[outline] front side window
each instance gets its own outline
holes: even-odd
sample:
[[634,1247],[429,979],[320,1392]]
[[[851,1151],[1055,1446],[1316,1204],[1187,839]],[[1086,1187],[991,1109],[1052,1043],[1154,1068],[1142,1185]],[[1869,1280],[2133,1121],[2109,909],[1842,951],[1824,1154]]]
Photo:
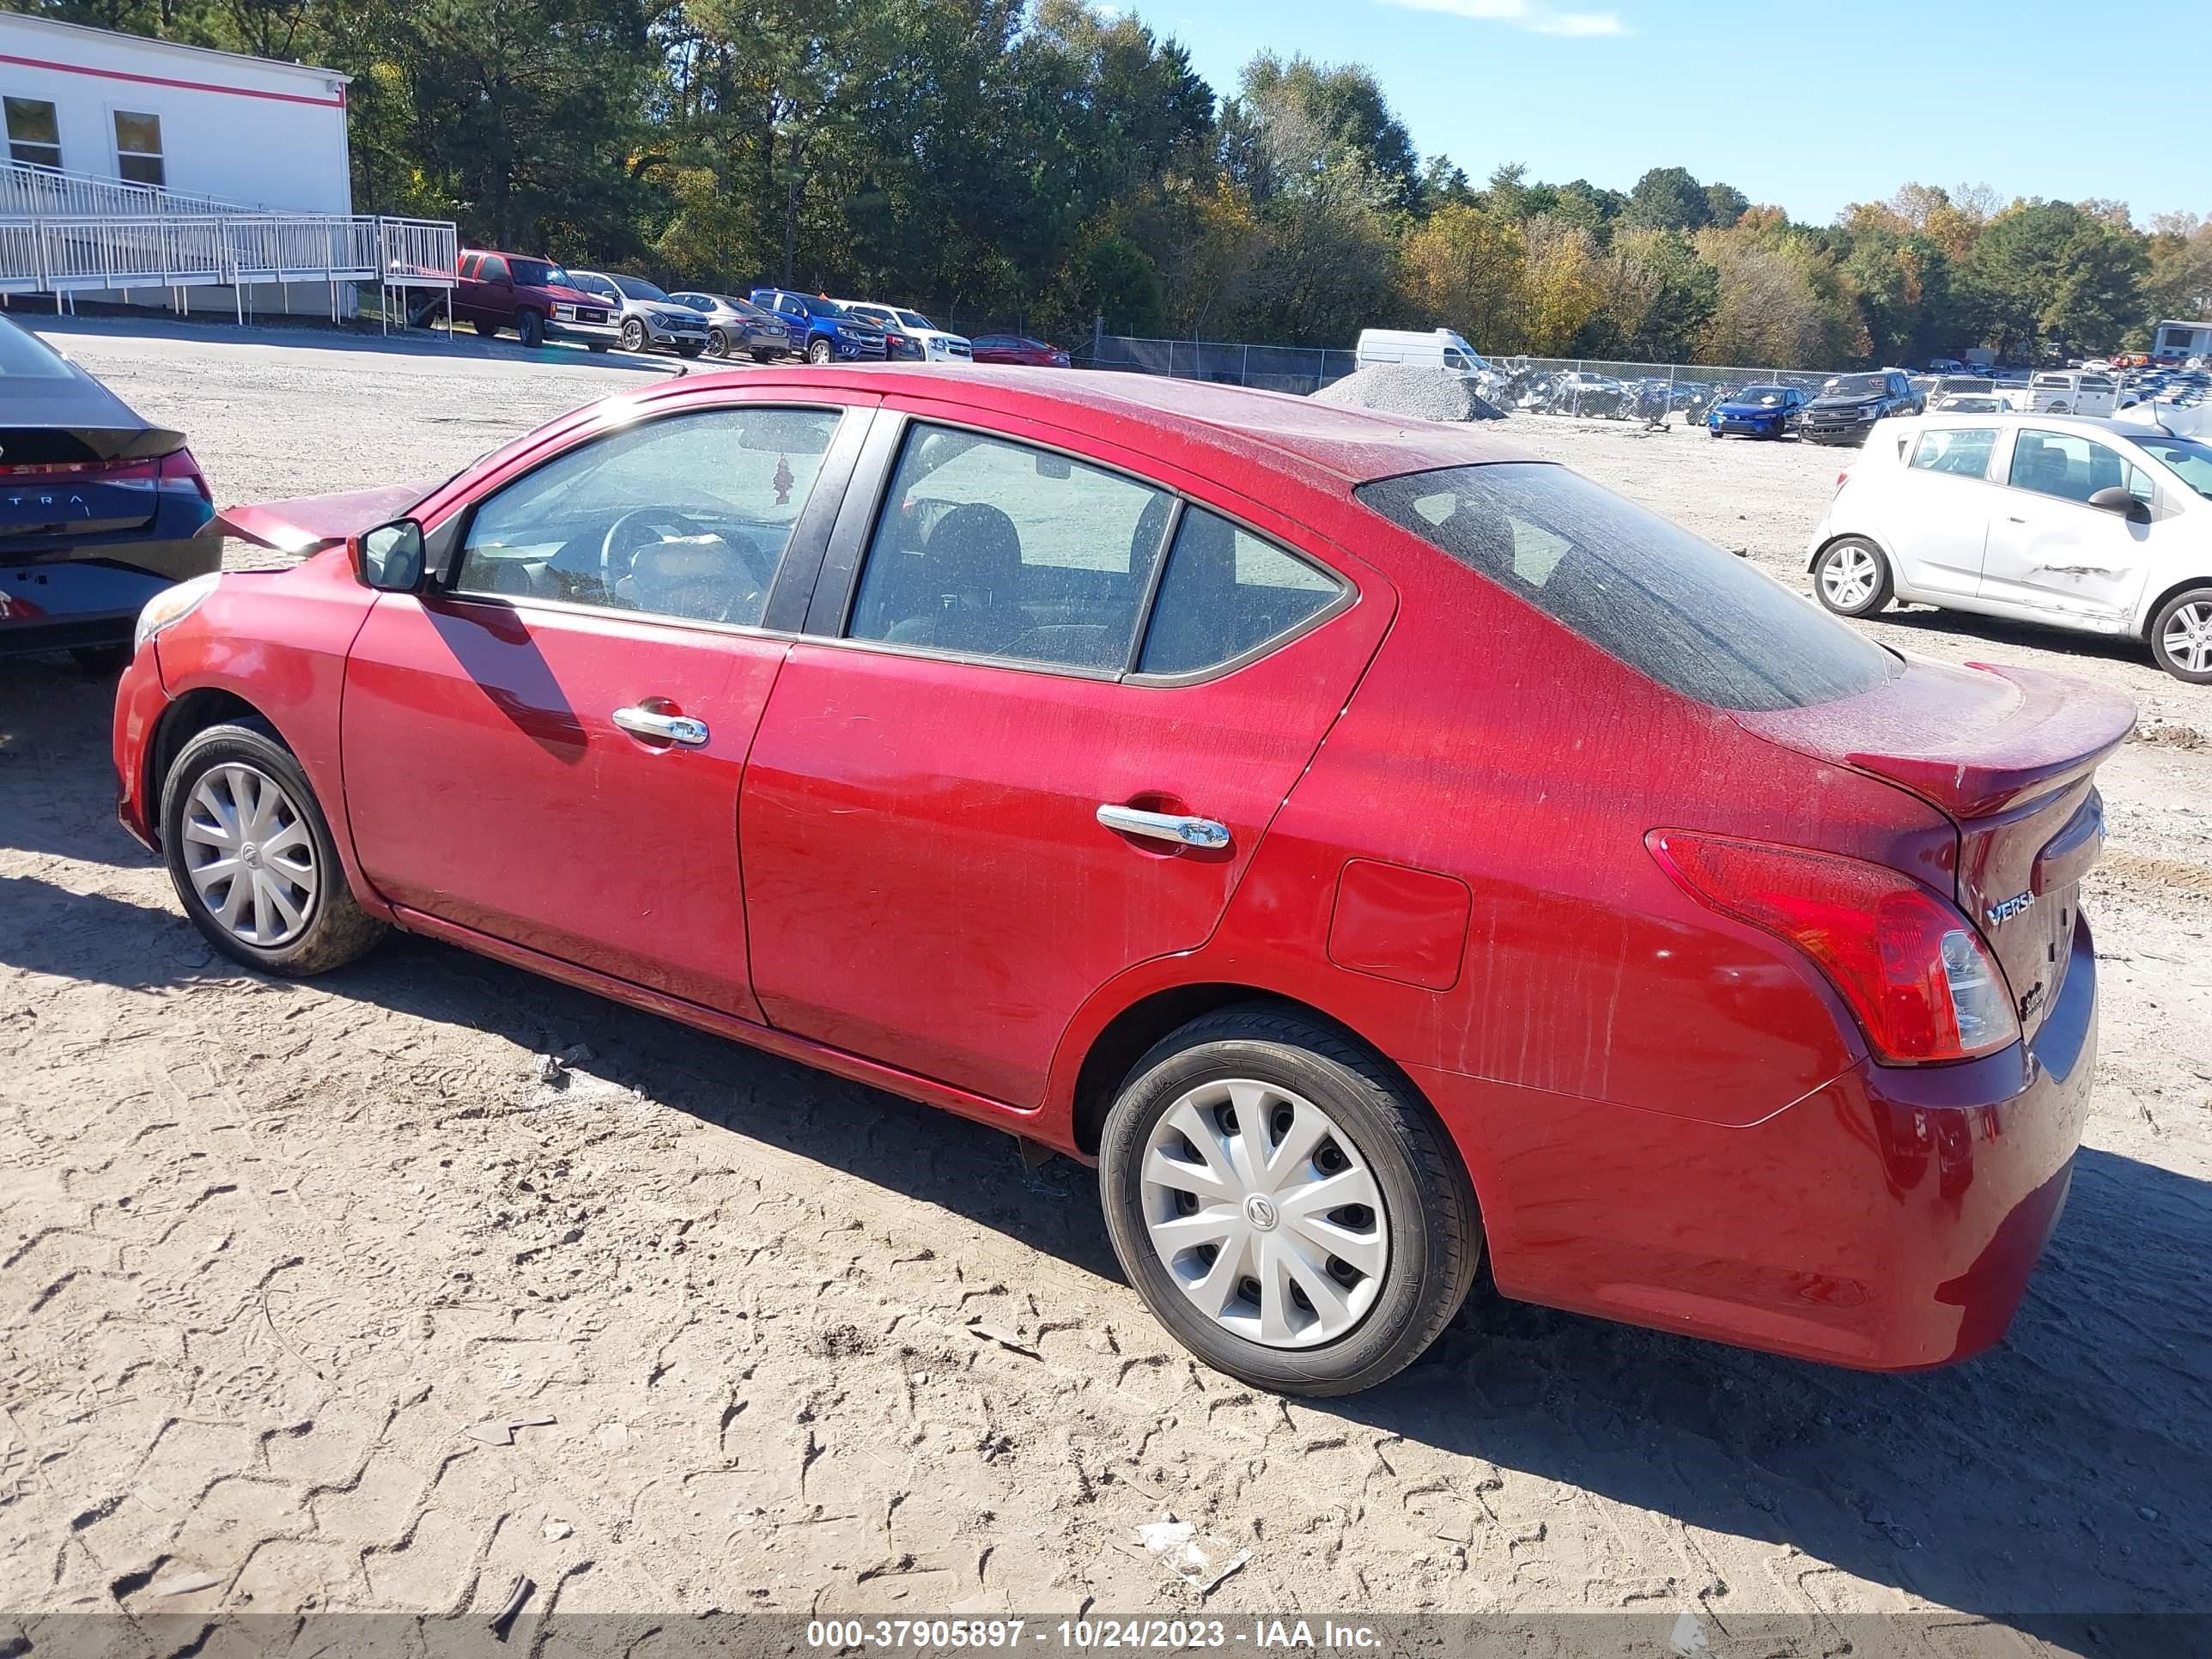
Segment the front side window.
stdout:
[[15,163],[58,168],[62,164],[57,107],[52,101],[9,96],[0,102],[0,111],[3,109],[9,160]]
[[1212,513],[1192,505],[1182,514],[1138,663],[1140,673],[1188,674],[1226,665],[1294,629],[1334,601],[1344,590],[1340,579],[1285,552]]
[[1977,478],[1984,477],[1998,434],[1996,428],[1945,428],[1923,431],[1913,453],[1911,465],[1918,470]]
[[561,267],[542,260],[519,258],[512,262],[512,273],[514,281],[520,285],[538,287],[570,287],[567,272]]
[[2022,428],[2016,436],[2008,477],[2013,487],[2084,504],[2100,489],[2122,485],[2146,503],[2154,499],[2154,485],[2148,473],[2127,461],[2113,447],[2077,434]]
[[2198,495],[2212,501],[2212,445],[2195,439],[2160,434],[2131,437],[2130,441],[2171,469]]
[[1171,508],[1168,494],[1125,476],[1017,442],[920,423],[908,434],[866,556],[847,636],[963,654],[1117,673],[1126,669]]
[[1354,492],[1361,502],[1551,617],[1601,649],[1662,684],[1716,708],[1769,711],[1826,702],[1869,691],[1901,671],[1895,658],[1733,556],[1558,465],[1543,463],[1497,463],[1436,470],[1367,483]]
[[455,591],[467,594],[553,600],[695,621],[758,626],[763,618],[771,586],[841,415],[832,410],[745,406],[672,416],[594,439],[564,453],[487,498],[477,507],[467,530]]
[[118,110],[112,113],[118,174],[124,180],[160,187],[165,185],[165,167],[159,117],[154,114],[129,112]]

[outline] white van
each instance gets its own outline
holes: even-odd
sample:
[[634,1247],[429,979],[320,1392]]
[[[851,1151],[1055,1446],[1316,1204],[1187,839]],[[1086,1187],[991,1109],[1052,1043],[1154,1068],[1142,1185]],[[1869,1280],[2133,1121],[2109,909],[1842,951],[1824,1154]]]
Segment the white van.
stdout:
[[2111,374],[2084,370],[2037,373],[2031,382],[2028,412],[2076,415],[2101,417],[2117,413],[2118,381]]
[[1355,358],[1360,368],[1373,364],[1405,364],[1449,368],[1465,374],[1488,374],[1492,368],[1457,332],[1441,327],[1427,331],[1370,329],[1362,331],[1356,342]]

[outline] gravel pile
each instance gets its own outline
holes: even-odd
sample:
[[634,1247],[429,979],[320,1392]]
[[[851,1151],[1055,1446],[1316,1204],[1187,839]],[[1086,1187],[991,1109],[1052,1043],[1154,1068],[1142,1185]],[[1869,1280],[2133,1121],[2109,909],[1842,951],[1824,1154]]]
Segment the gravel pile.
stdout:
[[1443,368],[1397,364],[1372,364],[1311,394],[1316,401],[1414,418],[1455,422],[1505,418],[1504,412],[1481,398],[1461,374]]

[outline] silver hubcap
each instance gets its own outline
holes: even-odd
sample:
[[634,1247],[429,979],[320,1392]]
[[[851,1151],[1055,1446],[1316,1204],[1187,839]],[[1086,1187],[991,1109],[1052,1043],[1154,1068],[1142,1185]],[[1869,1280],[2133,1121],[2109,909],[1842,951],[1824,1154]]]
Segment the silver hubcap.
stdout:
[[319,880],[313,839],[297,805],[274,779],[248,764],[231,763],[213,768],[198,780],[187,799],[182,832],[185,863],[193,887],[205,909],[220,925],[246,943],[267,949],[284,945],[302,933],[313,910]]
[[2169,618],[2160,642],[2168,659],[2189,672],[2212,672],[2212,603],[2193,602],[2179,608]]
[[1201,1314],[1232,1334],[1271,1348],[1306,1348],[1344,1336],[1371,1310],[1389,1265],[1389,1229],[1378,1184],[1358,1150],[1330,1118],[1312,1103],[1270,1084],[1239,1079],[1204,1084],[1179,1098],[1154,1125],[1145,1150],[1140,1196],[1149,1237],[1168,1273]]
[[1878,578],[1878,564],[1874,556],[1866,549],[1852,546],[1834,550],[1821,566],[1820,580],[1823,592],[1833,605],[1842,609],[1855,609],[1865,604],[1874,593]]

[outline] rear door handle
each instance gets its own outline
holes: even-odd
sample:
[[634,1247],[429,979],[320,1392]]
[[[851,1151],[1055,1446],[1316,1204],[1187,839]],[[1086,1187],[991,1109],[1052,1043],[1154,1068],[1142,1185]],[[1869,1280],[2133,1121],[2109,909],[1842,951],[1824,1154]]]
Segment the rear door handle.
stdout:
[[689,716],[668,714],[647,707],[634,705],[612,710],[611,719],[616,726],[635,735],[664,740],[687,746],[700,746],[708,742],[711,732],[706,722]]
[[1165,841],[1199,848],[1218,849],[1230,846],[1231,832],[1221,822],[1194,816],[1159,813],[1113,804],[1100,804],[1096,811],[1097,823],[1117,832]]

